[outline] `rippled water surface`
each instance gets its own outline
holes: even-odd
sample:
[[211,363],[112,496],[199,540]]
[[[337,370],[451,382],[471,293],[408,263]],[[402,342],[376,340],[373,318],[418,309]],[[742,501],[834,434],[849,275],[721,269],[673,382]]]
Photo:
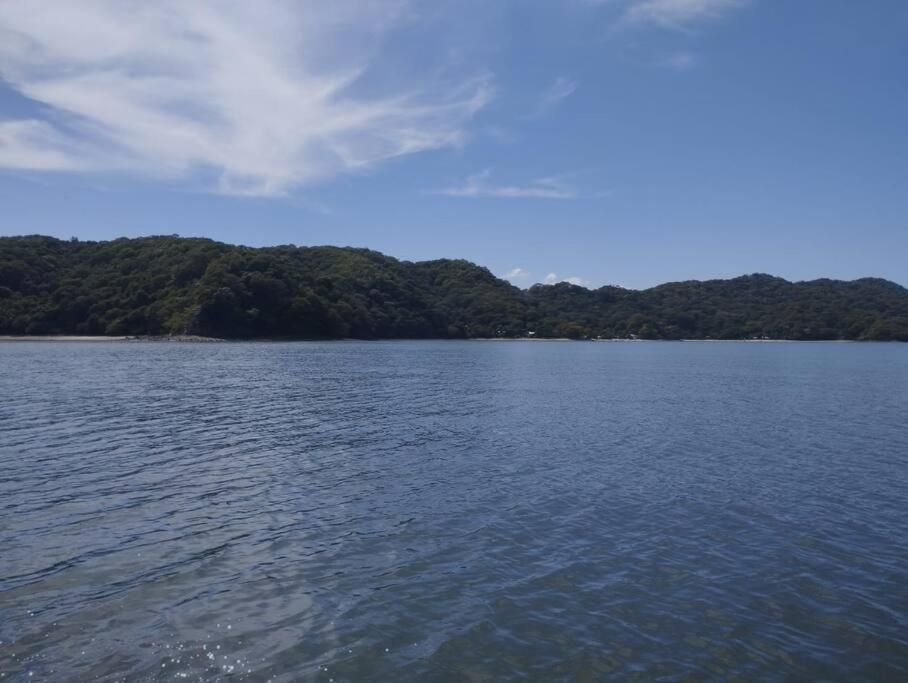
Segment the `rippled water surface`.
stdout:
[[354,342],[315,344],[0,343],[0,673],[4,680],[440,680],[765,679],[908,679],[908,345],[842,344]]

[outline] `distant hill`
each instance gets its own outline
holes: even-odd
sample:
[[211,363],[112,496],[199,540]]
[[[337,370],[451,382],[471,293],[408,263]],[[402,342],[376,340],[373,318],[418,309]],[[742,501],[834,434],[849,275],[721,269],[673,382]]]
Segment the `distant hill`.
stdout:
[[489,270],[463,260],[401,261],[367,249],[288,246],[249,248],[202,239],[165,236],[99,242],[65,241],[45,236],[0,237],[0,334],[144,335],[191,334],[230,338],[458,338],[526,336],[531,330],[538,337],[636,337],[650,339],[710,338],[719,339],[775,338],[805,340],[908,340],[908,289],[883,279],[792,281],[760,274],[725,280],[676,282],[638,291],[607,286],[594,290],[568,284],[536,285],[524,291],[494,276]]

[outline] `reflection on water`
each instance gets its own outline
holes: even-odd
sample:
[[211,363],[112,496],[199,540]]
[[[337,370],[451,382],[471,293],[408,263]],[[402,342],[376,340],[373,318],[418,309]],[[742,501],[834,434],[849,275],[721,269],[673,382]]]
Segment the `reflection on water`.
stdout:
[[639,344],[393,342],[269,344],[2,344],[0,350],[0,675],[5,680],[500,680],[523,675],[533,680],[670,679],[906,679],[908,662],[908,345],[643,343]]

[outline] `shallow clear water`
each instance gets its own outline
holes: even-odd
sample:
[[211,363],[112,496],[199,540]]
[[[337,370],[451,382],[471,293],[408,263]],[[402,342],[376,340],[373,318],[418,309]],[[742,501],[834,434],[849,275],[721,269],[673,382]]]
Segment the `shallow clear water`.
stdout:
[[0,672],[4,680],[480,680],[722,679],[904,679],[908,676],[908,345],[845,344],[354,342],[318,344],[0,343]]

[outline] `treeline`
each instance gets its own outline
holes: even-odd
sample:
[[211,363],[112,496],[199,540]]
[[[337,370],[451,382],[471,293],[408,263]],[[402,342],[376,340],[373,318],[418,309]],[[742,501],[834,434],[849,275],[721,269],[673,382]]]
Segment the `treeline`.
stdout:
[[678,339],[685,338],[744,339],[749,338],[891,340],[908,341],[908,290],[890,281],[869,278],[848,282],[828,280],[795,283],[763,274],[726,280],[670,283],[639,292],[610,286],[591,290],[565,283],[520,289],[496,277],[486,269],[459,259],[408,263],[366,249],[286,246],[253,249],[202,239],[168,236],[93,242],[29,236],[0,238],[0,335],[149,335],[190,334],[230,338],[442,338],[521,337],[533,332],[537,337]]

